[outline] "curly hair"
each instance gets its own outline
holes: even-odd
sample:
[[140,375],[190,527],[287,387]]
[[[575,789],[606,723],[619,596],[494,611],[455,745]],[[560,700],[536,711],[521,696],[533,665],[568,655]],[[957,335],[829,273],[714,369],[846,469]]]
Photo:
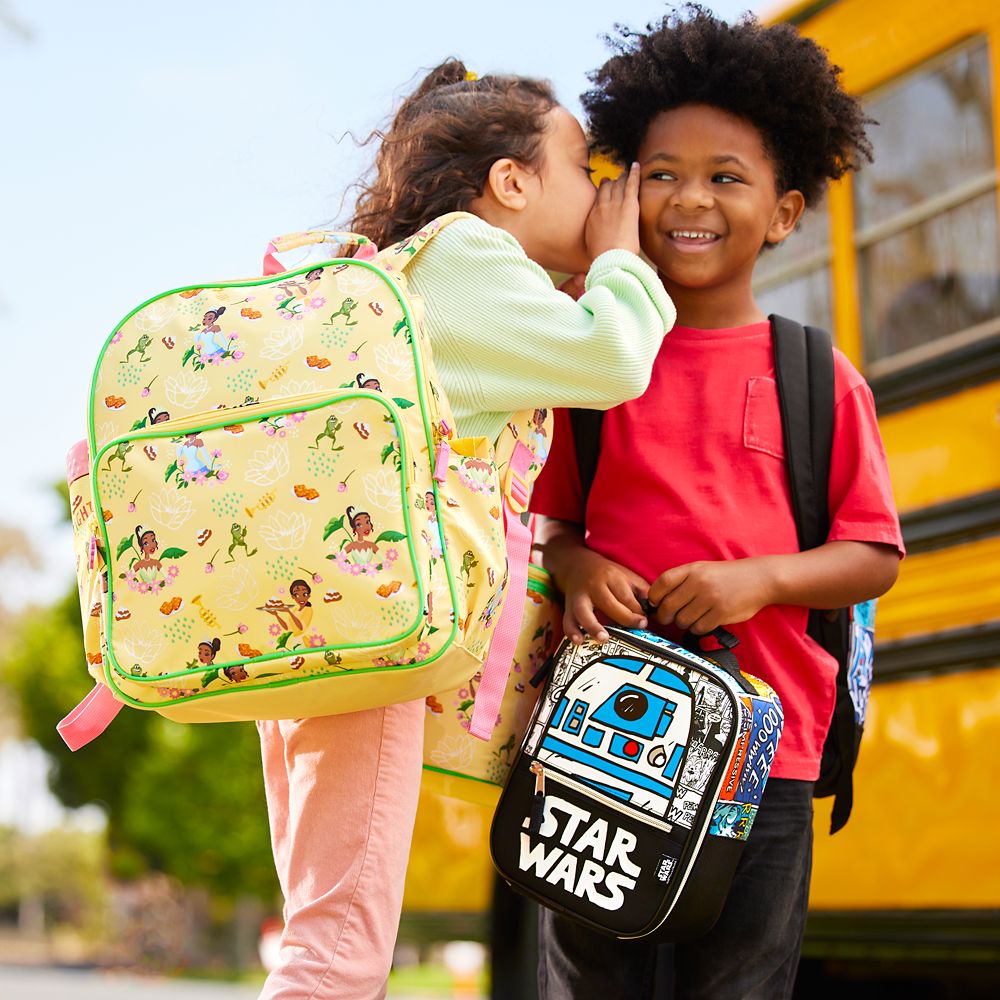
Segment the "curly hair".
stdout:
[[499,159],[509,157],[532,169],[540,166],[544,135],[550,124],[546,114],[558,105],[550,84],[545,81],[509,75],[489,75],[475,79],[460,60],[449,59],[432,70],[400,107],[387,131],[374,131],[368,140],[381,139],[374,166],[374,176],[368,181],[362,179],[351,227],[383,247],[409,236],[438,215],[467,208],[484,191],[491,166]]
[[640,33],[616,24],[617,36],[605,39],[617,53],[588,77],[595,86],[581,97],[595,146],[622,164],[634,161],[652,120],[662,112],[693,104],[704,104],[735,115],[755,126],[774,165],[778,191],[799,190],[809,207],[819,200],[828,182],[872,160],[872,148],[864,129],[875,121],[866,116],[858,100],[844,91],[839,80],[840,68],[830,63],[826,51],[787,23],[764,26],[750,13],[731,25],[697,4],[686,4]]

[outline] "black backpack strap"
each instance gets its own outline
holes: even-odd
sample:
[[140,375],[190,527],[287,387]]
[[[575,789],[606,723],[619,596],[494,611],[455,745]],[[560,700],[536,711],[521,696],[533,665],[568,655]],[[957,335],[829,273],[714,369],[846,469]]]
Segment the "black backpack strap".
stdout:
[[[832,342],[829,332],[774,315],[770,317],[775,358],[775,366],[792,505],[801,550],[820,546],[826,541],[829,531],[828,489],[833,432],[835,390]],[[835,796],[831,822],[831,834],[844,826],[850,814],[853,800],[852,770],[857,751],[858,735],[847,685],[848,618],[845,609],[830,613],[813,609],[809,614],[807,633],[838,659],[837,694],[816,794]]]
[[605,413],[600,410],[574,408],[568,411],[571,425],[584,510],[596,475],[599,454],[601,430]]
[[[813,369],[811,362],[818,361],[821,354],[818,344],[799,323],[772,314],[771,321],[775,368],[785,452],[793,511],[800,549],[814,548],[824,543],[828,533],[828,524],[822,515],[827,509],[825,493],[821,498],[818,484],[828,480],[829,454],[825,462],[826,476],[821,477],[816,461],[816,448],[823,429],[814,425],[822,423],[822,417],[814,411],[818,394],[822,397],[821,373]],[[830,432],[832,441],[832,387],[829,394],[830,406]],[[830,351],[830,373],[832,377],[832,345]],[[823,333],[812,328],[814,333]]]

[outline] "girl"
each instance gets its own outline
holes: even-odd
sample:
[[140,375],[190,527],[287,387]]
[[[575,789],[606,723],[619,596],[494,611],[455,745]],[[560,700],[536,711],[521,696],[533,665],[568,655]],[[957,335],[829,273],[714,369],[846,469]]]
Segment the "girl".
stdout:
[[[436,367],[452,406],[459,436],[482,435],[493,441],[516,411],[537,406],[611,406],[642,394],[665,331],[673,324],[674,310],[654,272],[638,258],[638,174],[635,167],[619,181],[595,188],[590,178],[588,145],[580,126],[543,82],[508,76],[471,77],[461,63],[451,59],[433,70],[401,107],[381,142],[371,185],[363,186],[352,227],[384,247],[403,239],[446,211],[465,210],[477,217],[455,221],[424,248],[407,273],[412,290],[423,298]],[[420,777],[425,702],[421,701],[336,716],[258,723],[275,862],[286,902],[280,959],[260,994],[265,1000],[383,998],[395,939]],[[579,303],[556,289],[544,269],[587,276]]]

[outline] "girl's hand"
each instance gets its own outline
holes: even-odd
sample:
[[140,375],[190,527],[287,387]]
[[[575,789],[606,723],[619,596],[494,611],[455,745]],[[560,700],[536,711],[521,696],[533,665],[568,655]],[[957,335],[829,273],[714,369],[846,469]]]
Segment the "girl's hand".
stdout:
[[563,582],[565,598],[564,633],[575,645],[584,642],[584,631],[591,638],[602,643],[608,640],[609,636],[597,616],[598,611],[608,619],[629,628],[646,628],[647,620],[638,599],[646,594],[647,582],[631,570],[588,549],[579,547],[564,564]]
[[603,180],[598,190],[598,195],[587,221],[585,232],[585,241],[592,260],[608,250],[622,249],[639,254],[639,195],[640,172],[638,163],[633,163],[628,171],[623,172],[615,181]]

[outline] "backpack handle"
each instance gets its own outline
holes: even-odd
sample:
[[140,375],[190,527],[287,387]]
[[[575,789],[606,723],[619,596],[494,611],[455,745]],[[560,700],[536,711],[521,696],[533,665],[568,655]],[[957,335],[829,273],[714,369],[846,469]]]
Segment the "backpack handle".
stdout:
[[271,239],[266,249],[263,260],[263,275],[268,276],[284,272],[286,268],[278,261],[275,255],[303,247],[327,243],[342,246],[355,246],[356,250],[350,256],[358,260],[373,260],[379,250],[371,240],[360,234],[343,231],[311,230],[302,232],[288,234]]

